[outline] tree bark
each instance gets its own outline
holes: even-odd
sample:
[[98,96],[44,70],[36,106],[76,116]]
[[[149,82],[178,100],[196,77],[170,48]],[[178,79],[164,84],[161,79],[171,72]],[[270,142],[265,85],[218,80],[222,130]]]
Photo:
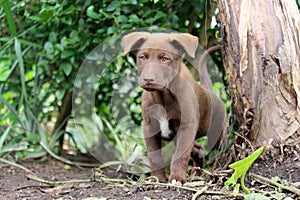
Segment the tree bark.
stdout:
[[[70,91],[66,91],[62,100],[62,104],[60,108],[59,109],[59,113],[58,118],[56,122],[54,131],[58,132],[61,131],[65,131],[65,130],[67,126],[68,120],[71,115],[72,109],[72,92]],[[61,151],[63,147],[64,137],[64,133],[59,137],[60,151]]]
[[299,12],[295,1],[287,0],[266,0],[262,1],[240,0],[218,0],[222,27],[222,35],[224,43],[224,65],[226,69],[232,101],[232,105],[243,132],[255,146],[281,144],[289,137],[296,133],[300,133],[300,19]]

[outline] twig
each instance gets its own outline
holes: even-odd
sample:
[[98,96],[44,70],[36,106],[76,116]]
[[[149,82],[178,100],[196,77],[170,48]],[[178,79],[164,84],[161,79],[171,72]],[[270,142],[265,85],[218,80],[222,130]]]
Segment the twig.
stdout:
[[67,164],[70,165],[80,166],[89,167],[95,167],[99,166],[99,164],[93,163],[83,163],[79,162],[71,161],[65,158],[61,157],[56,154],[51,150],[49,149],[47,145],[42,142],[40,142],[41,146],[45,149],[48,154],[57,160]]
[[[243,197],[242,193],[235,196],[233,194],[224,192],[222,191],[213,191],[207,190],[209,186],[204,186],[201,190],[189,187],[183,186],[174,186],[170,184],[166,183],[152,182],[146,182],[144,181],[138,182],[131,180],[112,178],[100,177],[100,179],[76,179],[64,181],[51,181],[41,178],[37,176],[31,171],[25,167],[16,163],[0,158],[0,162],[2,162],[19,168],[22,169],[30,174],[26,177],[32,180],[46,184],[50,186],[55,186],[63,184],[74,183],[86,183],[96,181],[94,182],[115,183],[120,183],[132,185],[138,185],[136,184],[147,185],[153,185],[170,188],[170,187],[177,188],[193,192],[195,192],[194,196],[196,197],[202,194],[219,195],[224,195],[230,197],[238,197],[242,198]],[[280,188],[286,189],[287,185]],[[300,193],[295,192],[296,194],[300,194]]]
[[100,177],[100,179],[95,179],[96,182],[112,183],[121,183],[125,184],[136,185],[137,183],[138,182],[128,179],[129,180],[125,179],[112,178]]
[[47,145],[42,142],[40,142],[41,146],[45,149],[48,154],[49,152],[49,156],[50,155],[54,158],[60,161],[70,165],[74,165],[74,164],[73,162],[63,158],[57,155],[50,150]]
[[193,188],[189,187],[174,185],[172,185],[168,183],[151,182],[150,182],[141,182],[138,184],[145,185],[149,185],[160,186],[170,188],[170,187],[182,189],[193,192],[198,192],[198,189]]
[[276,186],[277,187],[282,189],[287,190],[296,194],[299,196],[300,196],[300,190],[292,186],[287,186],[279,183],[275,181],[270,179],[256,174],[250,173],[250,177],[251,176],[255,178],[271,184]]
[[75,179],[63,181],[49,181],[45,179],[39,177],[35,175],[27,175],[27,178],[32,180],[46,184],[51,186],[55,186],[63,184],[74,183],[81,183],[96,182],[113,183],[126,183],[131,185],[135,185],[137,182],[130,180],[121,179],[113,178],[100,177],[100,179],[92,179],[94,180],[88,179]]
[[51,186],[55,186],[63,184],[72,183],[82,183],[93,182],[89,179],[76,179],[64,181],[49,181],[39,177],[35,175],[27,175],[27,178],[32,180],[46,184]]
[[150,182],[139,182],[139,184],[144,185],[155,185],[170,188],[170,187],[177,188],[193,192],[199,192],[198,196],[202,194],[217,195],[223,195],[229,197],[234,197],[243,198],[244,196],[245,195],[238,193],[240,194],[234,195],[231,193],[226,192],[222,191],[219,191],[207,190],[208,188],[208,186],[204,186],[201,190],[189,187],[183,186],[172,185],[168,183]]
[[76,179],[64,181],[49,181],[38,177],[34,175],[28,175],[27,177],[32,180],[47,184],[51,186],[56,186],[61,184],[74,183],[86,183],[96,181],[94,182],[114,183],[120,183],[132,185],[138,185],[136,184],[145,185],[152,185],[164,187],[169,188],[177,188],[193,192],[195,192],[194,196],[196,197],[202,194],[217,195],[222,195],[230,197],[236,197],[243,198],[243,194],[233,195],[232,193],[228,193],[223,191],[215,191],[207,190],[209,186],[204,186],[201,190],[197,189],[183,186],[174,186],[170,184],[166,183],[148,182],[138,182],[131,180],[112,178],[101,177],[98,179],[93,179],[95,180],[87,179]]
[[24,170],[29,173],[34,175],[34,173],[32,171],[21,165],[7,160],[2,158],[0,158],[0,162],[6,163],[7,164],[21,169]]
[[192,200],[196,200],[196,198],[202,194],[206,191],[207,191],[208,187],[209,186],[205,186],[200,190],[198,191],[193,195]]

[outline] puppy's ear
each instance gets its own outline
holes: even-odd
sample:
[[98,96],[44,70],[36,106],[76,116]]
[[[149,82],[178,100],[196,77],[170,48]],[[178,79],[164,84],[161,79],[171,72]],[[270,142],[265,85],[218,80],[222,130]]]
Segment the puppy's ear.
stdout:
[[133,32],[126,35],[122,38],[123,50],[123,55],[125,55],[129,53],[130,51],[138,49],[145,41],[148,37],[149,37],[150,33],[144,32]]
[[190,34],[184,33],[179,33],[177,34],[171,34],[170,41],[176,48],[183,48],[183,51],[187,53],[193,58],[195,58],[196,51],[198,46],[198,39],[197,37]]

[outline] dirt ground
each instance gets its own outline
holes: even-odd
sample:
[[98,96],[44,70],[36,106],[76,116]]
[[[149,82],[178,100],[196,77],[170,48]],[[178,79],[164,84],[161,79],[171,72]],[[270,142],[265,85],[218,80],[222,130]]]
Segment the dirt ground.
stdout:
[[[84,199],[90,197],[95,197],[92,199],[148,199],[174,199],[191,199],[192,193],[187,191],[174,188],[170,189],[163,187],[147,185],[149,186],[130,185],[120,182],[120,183],[109,181],[107,183],[98,181],[97,182],[93,181],[93,168],[79,168],[74,166],[69,169],[65,169],[63,163],[52,159],[46,161],[41,163],[31,162],[22,163],[23,166],[31,170],[37,177],[52,181],[83,180],[91,180],[88,182],[77,183],[73,182],[61,184],[56,186],[52,186],[47,184],[32,180],[27,178],[28,173],[21,169],[8,165],[0,165],[0,199],[63,199]],[[110,171],[105,173],[105,177],[118,178],[124,176],[120,178],[125,178],[126,174],[119,173],[118,175]]]
[[[143,199],[147,200],[154,199],[191,199],[196,192],[208,185],[206,192],[198,196],[197,199],[243,199],[242,196],[232,197],[232,188],[225,190],[223,184],[233,172],[227,170],[228,176],[213,176],[209,179],[192,182],[188,186],[180,188],[156,184],[146,184],[133,181],[132,177],[128,174],[120,173],[110,170],[95,173],[94,168],[85,168],[73,166],[67,168],[62,162],[49,158],[42,162],[30,161],[19,163],[33,172],[35,176],[44,180],[33,180],[28,178],[29,172],[11,165],[0,163],[0,200],[11,199],[99,199],[103,200],[110,199]],[[269,178],[279,177],[278,182],[287,185],[291,185],[295,188],[300,190],[300,168],[299,151],[298,158],[293,154],[286,156],[284,162],[280,162],[272,160],[260,160],[253,165],[250,172]],[[256,179],[249,175],[246,178],[246,185],[258,192],[271,195],[280,193],[292,199],[300,199],[295,193],[272,186]],[[58,183],[58,181],[68,181]],[[241,190],[239,194],[244,194]],[[54,186],[53,182],[57,183]]]

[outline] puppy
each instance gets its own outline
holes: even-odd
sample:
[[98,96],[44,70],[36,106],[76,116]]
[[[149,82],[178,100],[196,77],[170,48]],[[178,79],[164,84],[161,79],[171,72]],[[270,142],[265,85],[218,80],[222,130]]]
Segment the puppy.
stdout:
[[194,166],[203,166],[203,155],[199,155],[199,146],[195,145],[195,139],[207,135],[208,137],[208,144],[206,148],[209,150],[218,145],[223,132],[223,128],[225,119],[225,108],[223,102],[210,91],[202,87],[196,82],[183,62],[185,52],[194,59],[198,45],[198,38],[189,34],[177,33],[161,33],[133,32],[124,36],[122,40],[125,55],[132,51],[136,51],[136,63],[138,70],[138,83],[144,90],[142,96],[143,131],[147,150],[148,157],[150,161],[151,175],[157,177],[160,182],[166,182],[165,165],[161,150],[162,146],[162,140],[174,141],[176,148],[171,161],[169,182],[182,184],[186,182],[186,174],[188,167],[188,162],[191,155],[194,159]]

